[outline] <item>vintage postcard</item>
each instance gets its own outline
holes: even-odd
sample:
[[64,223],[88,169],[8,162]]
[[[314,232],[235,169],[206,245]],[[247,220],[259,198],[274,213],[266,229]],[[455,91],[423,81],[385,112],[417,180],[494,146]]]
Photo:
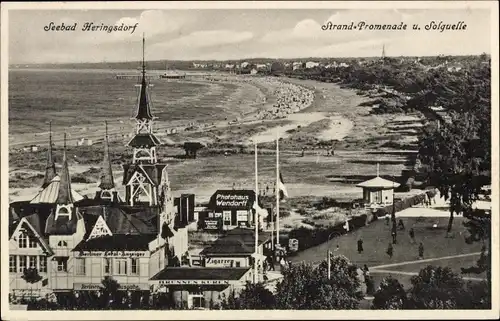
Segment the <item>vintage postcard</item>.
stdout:
[[1,3],[1,154],[2,320],[151,319],[431,319],[498,318],[498,13],[495,1],[321,2],[93,2]]

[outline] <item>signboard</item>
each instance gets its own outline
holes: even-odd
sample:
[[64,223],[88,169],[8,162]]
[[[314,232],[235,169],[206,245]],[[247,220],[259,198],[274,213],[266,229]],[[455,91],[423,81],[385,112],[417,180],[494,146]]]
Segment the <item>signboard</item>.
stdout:
[[[87,290],[91,291],[100,290],[105,287],[100,283],[74,283],[74,290]],[[149,290],[149,284],[119,284],[119,290],[129,291],[142,290]]]
[[13,289],[13,293],[14,295],[23,296],[40,296],[41,294],[41,289]]
[[226,221],[230,222],[231,220],[231,211],[229,211],[225,210],[224,212],[223,210],[223,220]]
[[291,238],[293,239],[289,239],[289,248],[291,252],[297,252],[299,249],[299,241],[297,239]]
[[219,208],[225,210],[249,209],[252,207],[255,197],[255,192],[251,190],[218,190],[212,197],[210,202],[213,209]]
[[248,221],[248,211],[243,210],[239,210],[236,212],[237,216],[237,220],[238,222],[243,221]]
[[204,222],[204,229],[209,230],[218,230],[222,228],[222,223],[221,219],[205,219]]
[[133,258],[140,257],[146,257],[148,253],[147,251],[76,251],[76,254],[81,257],[135,257]]
[[205,264],[208,266],[227,267],[231,267],[234,265],[235,261],[234,259],[227,259],[211,258],[209,257],[205,259]]
[[160,280],[157,282],[161,285],[229,285],[231,281],[227,280]]

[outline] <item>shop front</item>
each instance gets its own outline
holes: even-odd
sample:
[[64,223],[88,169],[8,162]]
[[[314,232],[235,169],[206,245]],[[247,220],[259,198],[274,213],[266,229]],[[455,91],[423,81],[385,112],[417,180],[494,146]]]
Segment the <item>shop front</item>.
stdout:
[[255,199],[255,192],[252,190],[218,190],[212,196],[208,206],[208,210],[204,215],[203,219],[211,224],[202,224],[204,229],[210,229],[216,226],[222,230],[226,230],[238,227],[249,227],[253,226],[253,207]]
[[167,299],[171,301],[174,307],[182,307],[190,309],[208,309],[212,308],[226,298],[227,298],[231,291],[238,292],[243,288],[246,282],[251,280],[252,276],[252,271],[248,268],[223,268],[201,267],[192,268],[174,267],[167,267],[156,275],[151,278],[150,282],[155,292],[164,292]]

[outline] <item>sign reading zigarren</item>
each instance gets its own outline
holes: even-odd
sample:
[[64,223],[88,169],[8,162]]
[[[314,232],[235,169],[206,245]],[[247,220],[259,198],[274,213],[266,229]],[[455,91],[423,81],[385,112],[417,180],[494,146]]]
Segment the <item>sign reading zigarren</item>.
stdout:
[[148,252],[142,251],[83,251],[79,252],[75,252],[80,256],[94,257],[146,257],[147,253]]

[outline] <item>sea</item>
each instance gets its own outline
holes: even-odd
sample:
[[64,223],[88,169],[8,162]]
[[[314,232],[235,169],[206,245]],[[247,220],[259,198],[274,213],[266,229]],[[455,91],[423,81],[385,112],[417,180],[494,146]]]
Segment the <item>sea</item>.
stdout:
[[[47,131],[47,123],[51,120],[54,128],[72,125],[89,125],[106,120],[111,121],[127,120],[134,116],[138,94],[138,78],[126,79],[116,79],[117,74],[135,75],[139,76],[139,70],[100,70],[50,69],[15,69],[9,71],[8,89],[9,97],[9,134]],[[151,79],[152,113],[163,121],[170,121],[190,119],[197,120],[220,119],[220,108],[235,89],[237,85],[225,83],[215,83],[198,80],[179,80]],[[162,73],[152,71],[151,75]]]

